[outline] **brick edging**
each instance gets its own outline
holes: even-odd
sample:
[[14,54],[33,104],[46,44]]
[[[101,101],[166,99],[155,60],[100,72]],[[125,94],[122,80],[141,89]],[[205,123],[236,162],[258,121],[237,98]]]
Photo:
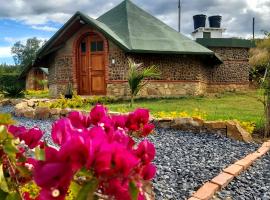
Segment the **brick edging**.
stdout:
[[220,191],[225,187],[236,177],[250,166],[258,159],[262,157],[264,155],[269,151],[270,151],[270,140],[267,140],[269,141],[263,143],[261,147],[255,152],[251,153],[242,159],[237,161],[233,164],[222,170],[222,172],[211,180],[207,182],[194,193],[188,200],[208,200],[212,198],[216,192]]

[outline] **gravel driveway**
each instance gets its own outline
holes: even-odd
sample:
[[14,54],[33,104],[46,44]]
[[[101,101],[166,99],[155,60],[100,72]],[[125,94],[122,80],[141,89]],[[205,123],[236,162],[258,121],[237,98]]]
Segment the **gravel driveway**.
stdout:
[[[155,144],[157,152],[155,161],[154,161],[158,168],[157,175],[153,182],[154,182],[155,191],[157,200],[173,200],[186,199],[204,183],[217,175],[225,167],[258,148],[258,144],[249,144],[233,140],[225,137],[212,134],[195,134],[169,129],[160,129],[159,127],[154,135],[149,136],[149,140]],[[28,127],[37,126],[46,132],[46,139],[50,139],[51,120],[30,120],[30,119],[14,117],[20,124]],[[0,108],[0,112],[11,112],[13,108],[9,106]]]

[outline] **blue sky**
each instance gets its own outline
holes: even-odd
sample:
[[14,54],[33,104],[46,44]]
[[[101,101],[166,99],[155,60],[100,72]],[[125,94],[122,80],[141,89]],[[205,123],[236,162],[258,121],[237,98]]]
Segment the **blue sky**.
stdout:
[[[33,0],[0,0],[0,63],[14,64],[10,50],[11,46],[17,41],[25,42],[27,38],[35,37],[46,40],[50,38],[77,10],[87,14],[91,17],[96,18],[121,2],[123,0]],[[192,16],[196,14],[217,15],[222,15],[222,27],[226,28],[225,37],[232,37],[251,38],[252,32],[252,17],[256,18],[255,32],[257,37],[262,37],[261,29],[270,31],[270,0],[182,0],[182,23],[181,31],[188,37],[193,30],[193,23]],[[131,0],[136,4],[153,15],[166,23],[177,30],[178,8],[178,0]]]
[[9,19],[0,19],[0,63],[1,63],[13,64],[14,63],[10,50],[11,46],[17,41],[20,41],[25,42],[27,38],[36,37],[40,39],[47,40],[50,38],[61,25],[62,24],[50,22],[46,24],[46,27],[51,27],[47,29],[49,30],[38,30],[38,28],[43,29],[41,28],[45,26],[31,26],[15,20]]

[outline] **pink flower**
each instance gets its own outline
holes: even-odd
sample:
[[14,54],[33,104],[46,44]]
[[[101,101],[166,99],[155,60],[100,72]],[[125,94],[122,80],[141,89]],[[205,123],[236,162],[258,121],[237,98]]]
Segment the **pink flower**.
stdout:
[[68,141],[62,145],[59,152],[59,156],[61,160],[67,163],[70,163],[71,167],[74,172],[78,170],[82,167],[87,163],[89,152],[88,154],[88,149],[85,142],[83,137],[76,135],[78,136],[73,135]]
[[149,180],[153,179],[156,173],[156,167],[152,164],[148,164],[144,166],[143,167],[141,173],[142,178],[145,180]]
[[17,126],[11,125],[9,126],[8,127],[8,132],[10,132],[13,136],[17,138],[22,134],[28,131],[27,130],[24,126]]
[[127,120],[127,116],[125,115],[114,115],[116,116],[112,116],[112,120],[114,125],[115,130],[118,130],[116,129],[120,128],[124,129],[125,127],[126,122]]
[[42,138],[43,134],[43,132],[38,128],[32,128],[28,130],[24,127],[22,126],[18,127],[11,125],[13,126],[9,126],[8,131],[14,135],[14,136],[19,138],[21,140],[19,141],[24,141],[27,146],[31,149],[32,149],[39,145],[40,139]]
[[155,126],[153,124],[149,123],[150,124],[146,124],[143,128],[142,132],[140,136],[142,137],[146,137],[147,136],[151,133],[153,132],[151,131],[153,131]]
[[101,121],[101,119],[107,115],[107,108],[100,104],[97,104],[90,112],[90,114],[91,122],[96,125],[97,123]]
[[133,145],[134,147],[135,142],[130,136],[126,134],[124,130],[116,130],[114,133],[112,140],[122,144],[127,147],[129,148],[127,149],[132,149]]
[[126,180],[124,181],[118,178],[115,178],[108,180],[108,186],[105,188],[105,192],[106,194],[111,196],[114,197],[115,200],[131,200],[131,197],[129,191],[129,182]]
[[81,112],[76,112],[78,111],[69,113],[68,117],[70,120],[73,127],[79,129],[87,128],[89,127],[91,123],[90,122],[90,117],[88,116],[83,115]]
[[53,142],[59,145],[63,144],[64,143],[68,140],[69,140],[71,136],[75,131],[69,119],[65,118],[64,118],[55,122],[52,126],[52,130],[51,134]]
[[133,112],[128,115],[126,125],[127,128],[132,131],[137,131],[141,128],[146,124],[148,123],[149,119],[149,110],[140,108],[138,108]]
[[30,149],[32,149],[36,147],[38,144],[39,146],[39,142],[43,135],[43,133],[40,129],[36,128],[33,128],[28,131],[28,132],[24,134],[22,140],[24,140],[26,144],[27,144]]
[[146,140],[143,140],[143,141],[139,143],[138,147],[135,151],[136,155],[140,158],[143,163],[147,164],[149,163],[154,159],[155,155],[155,148],[153,144]]
[[139,162],[138,158],[129,151],[122,145],[117,143],[112,143],[114,144],[104,144],[102,145],[100,150],[96,156],[95,163],[95,168],[96,172],[100,175],[110,176],[111,175],[121,174],[122,176],[127,177],[132,170],[137,166]]
[[68,187],[72,178],[73,173],[69,164],[64,162],[56,162],[38,161],[38,162],[34,167],[34,179],[38,186],[39,186],[46,189],[56,188],[60,186],[64,187]]

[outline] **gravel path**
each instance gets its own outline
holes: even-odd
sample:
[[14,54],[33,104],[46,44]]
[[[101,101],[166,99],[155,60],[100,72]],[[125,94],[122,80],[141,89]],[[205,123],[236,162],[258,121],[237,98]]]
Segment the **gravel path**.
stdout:
[[217,197],[221,199],[225,199],[227,198],[239,200],[247,200],[251,199],[260,200],[270,200],[270,154],[269,152],[261,159],[257,160],[255,164],[245,172],[243,173],[239,176],[233,181],[223,190],[219,193],[218,193]]
[[[156,178],[153,180],[157,200],[174,200],[185,199],[191,195],[195,191],[205,182],[211,179],[219,173],[222,169],[251,152],[255,151],[259,146],[255,144],[249,144],[229,139],[222,136],[211,134],[192,134],[170,129],[156,129],[156,134],[149,136],[149,140],[155,144],[157,152],[155,161],[154,161],[158,169]],[[37,126],[46,132],[45,136],[48,140],[50,138],[49,134],[52,121],[50,120],[32,120],[18,117],[14,117],[19,123],[28,127]],[[0,108],[0,112],[11,112],[13,108],[9,106]]]

